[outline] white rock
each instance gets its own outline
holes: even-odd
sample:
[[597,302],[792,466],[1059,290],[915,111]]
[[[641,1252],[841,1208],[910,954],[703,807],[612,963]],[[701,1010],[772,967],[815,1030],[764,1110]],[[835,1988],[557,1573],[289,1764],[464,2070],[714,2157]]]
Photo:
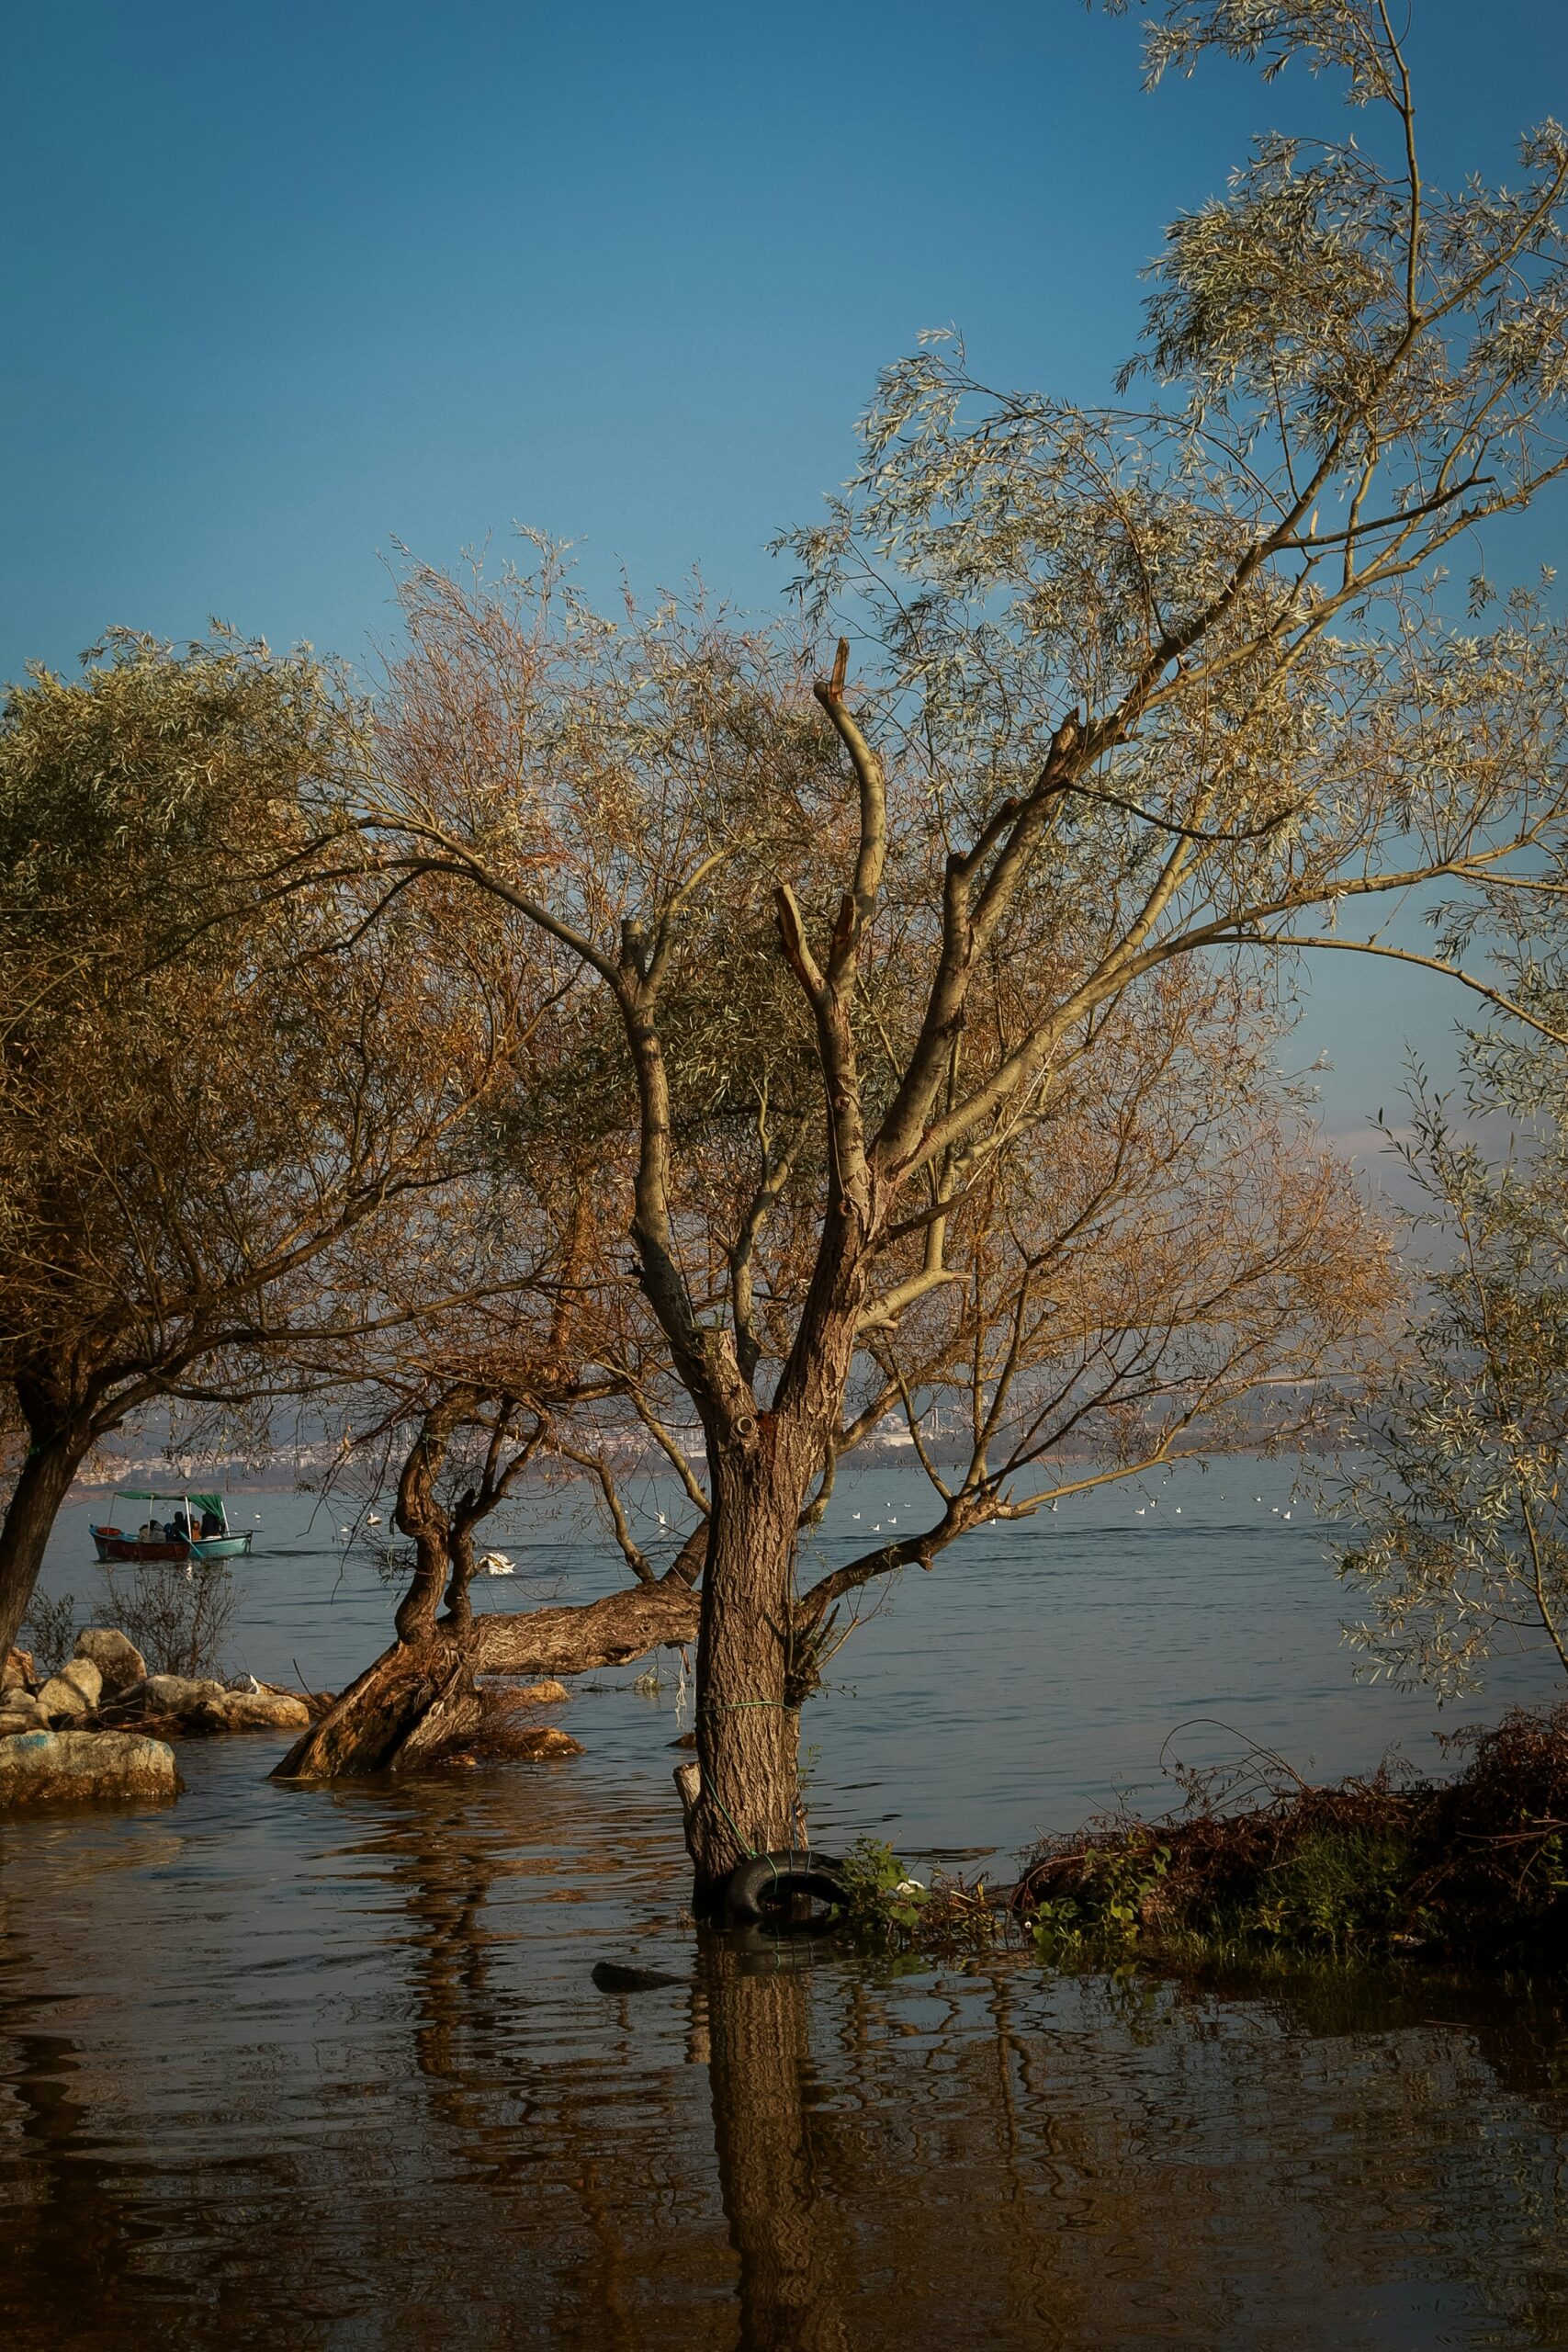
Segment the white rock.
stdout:
[[46,1717],[51,1722],[61,1718],[69,1721],[85,1715],[90,1712],[90,1703],[84,1693],[75,1684],[53,1675],[45,1681],[38,1694],[40,1706]]
[[114,1696],[146,1679],[148,1670],[143,1656],[121,1631],[109,1627],[88,1627],[79,1634],[75,1646],[76,1658],[90,1660],[100,1671],[104,1694]]
[[310,1711],[302,1700],[288,1693],[258,1690],[254,1692],[228,1691],[197,1708],[186,1718],[192,1729],[233,1732],[306,1728],[311,1720]]
[[105,1705],[104,1713],[115,1721],[130,1724],[154,1718],[181,1718],[214,1700],[221,1701],[227,1694],[222,1684],[216,1680],[158,1674],[133,1684]]
[[149,1677],[131,1693],[143,1701],[143,1713],[180,1714],[209,1700],[221,1699],[226,1695],[223,1684],[216,1679],[189,1678],[175,1675],[157,1674]]
[[97,1665],[87,1656],[76,1656],[62,1668],[60,1679],[68,1683],[80,1691],[89,1710],[96,1710],[103,1691],[103,1677]]

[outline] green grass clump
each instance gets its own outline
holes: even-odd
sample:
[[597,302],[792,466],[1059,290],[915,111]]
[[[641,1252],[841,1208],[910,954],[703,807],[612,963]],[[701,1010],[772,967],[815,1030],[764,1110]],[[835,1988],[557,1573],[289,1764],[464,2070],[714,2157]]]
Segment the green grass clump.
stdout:
[[1268,1873],[1256,1903],[1235,1919],[1237,1929],[1282,1942],[1347,1953],[1385,1943],[1404,1930],[1407,1892],[1414,1875],[1414,1849],[1407,1837],[1353,1826],[1343,1829],[1325,1827],[1308,1831],[1284,1860]]
[[889,1845],[874,1839],[859,1839],[834,1868],[847,1896],[847,1925],[861,1941],[892,1951],[925,1952],[936,1956],[988,1950],[1006,1931],[1006,1912],[981,1880],[971,1883],[936,1873],[929,1884],[917,1880]]

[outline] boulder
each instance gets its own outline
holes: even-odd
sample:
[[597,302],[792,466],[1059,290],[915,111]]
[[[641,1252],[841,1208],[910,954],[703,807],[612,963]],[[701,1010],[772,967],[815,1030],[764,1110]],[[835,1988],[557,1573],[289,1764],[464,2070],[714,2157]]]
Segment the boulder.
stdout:
[[11,1647],[0,1661],[0,1691],[8,1691],[17,1688],[30,1688],[36,1680],[35,1664],[32,1655],[17,1647]]
[[224,1696],[224,1684],[214,1679],[191,1678],[172,1674],[153,1674],[138,1687],[150,1707],[160,1713],[181,1713],[208,1700]]
[[509,1693],[510,1702],[518,1706],[568,1703],[572,1695],[563,1683],[554,1679],[545,1679],[522,1687]]
[[103,1713],[118,1723],[183,1718],[209,1702],[225,1698],[224,1685],[216,1680],[159,1674],[147,1677],[121,1692]]
[[35,1695],[17,1686],[0,1694],[0,1736],[24,1731],[48,1727],[48,1718]]
[[68,1683],[81,1693],[90,1712],[96,1709],[103,1692],[103,1678],[97,1665],[89,1657],[79,1656],[70,1660],[62,1669],[59,1679]]
[[0,1738],[0,1810],[59,1802],[96,1803],[173,1798],[180,1787],[172,1749],[164,1742],[124,1733],[36,1730]]
[[518,1734],[509,1749],[510,1753],[523,1758],[539,1758],[583,1754],[581,1744],[559,1729],[552,1727],[539,1727]]
[[227,1691],[200,1702],[183,1716],[183,1726],[194,1733],[232,1733],[259,1730],[299,1730],[308,1727],[312,1718],[305,1701],[291,1694],[257,1689],[254,1692]]
[[90,1702],[75,1683],[68,1681],[60,1676],[51,1676],[44,1683],[37,1695],[46,1718],[51,1722],[62,1721],[68,1723],[85,1716],[92,1711]]
[[91,1661],[100,1673],[104,1696],[112,1697],[147,1679],[147,1663],[140,1651],[121,1631],[108,1627],[90,1627],[80,1633],[75,1645],[75,1657]]

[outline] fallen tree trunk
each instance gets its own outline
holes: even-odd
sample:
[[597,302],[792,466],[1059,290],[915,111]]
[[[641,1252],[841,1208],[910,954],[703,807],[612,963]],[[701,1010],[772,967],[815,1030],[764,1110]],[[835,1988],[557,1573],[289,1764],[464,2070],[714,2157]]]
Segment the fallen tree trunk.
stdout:
[[429,1639],[399,1643],[378,1657],[295,1744],[274,1770],[275,1779],[319,1781],[363,1772],[410,1768],[475,1725],[484,1706],[475,1680],[481,1675],[568,1676],[629,1662],[660,1646],[683,1646],[697,1637],[699,1600],[682,1582],[632,1587],[589,1604],[477,1616],[466,1629],[438,1626]]

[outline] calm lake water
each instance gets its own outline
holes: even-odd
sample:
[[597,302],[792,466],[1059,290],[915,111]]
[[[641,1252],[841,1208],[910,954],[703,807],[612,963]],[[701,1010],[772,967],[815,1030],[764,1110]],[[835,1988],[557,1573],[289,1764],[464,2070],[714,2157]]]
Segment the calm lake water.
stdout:
[[[1050,1978],[1015,1957],[964,1970],[875,1966],[819,1947],[801,1968],[690,1930],[671,1769],[679,1690],[668,1662],[658,1696],[637,1693],[627,1668],[561,1712],[587,1752],[562,1763],[308,1792],[267,1783],[278,1740],[186,1744],[186,1793],[173,1809],[15,1820],[0,1832],[0,2345],[31,2346],[653,2347],[1239,2347],[1561,2346],[1568,2343],[1568,2022],[1561,1993],[1383,1971],[1216,1987]],[[1278,1467],[1244,1464],[1100,1496],[970,1544],[928,1577],[914,1573],[839,1658],[839,1685],[807,1713],[813,1826],[825,1844],[871,1831],[919,1863],[995,1849],[998,1876],[1040,1828],[1068,1826],[1123,1790],[1157,1802],[1161,1743],[1205,1761],[1262,1741],[1317,1777],[1368,1767],[1393,1742],[1420,1768],[1437,1763],[1430,1702],[1354,1685],[1320,1533]],[[370,1565],[307,1499],[259,1494],[234,1506],[263,1527],[229,1643],[231,1662],[278,1680],[337,1683],[383,1645],[390,1600]],[[520,1575],[481,1588],[491,1606],[592,1595],[614,1577],[601,1541],[574,1510],[532,1500],[502,1536]],[[881,1467],[844,1489],[829,1531],[828,1555],[920,1510],[918,1479]],[[78,1510],[62,1521],[45,1580],[88,1612],[101,1593]],[[1476,1717],[1552,1688],[1539,1652],[1504,1659]],[[600,1957],[667,1969],[673,1988],[607,1999],[589,1981]]]

